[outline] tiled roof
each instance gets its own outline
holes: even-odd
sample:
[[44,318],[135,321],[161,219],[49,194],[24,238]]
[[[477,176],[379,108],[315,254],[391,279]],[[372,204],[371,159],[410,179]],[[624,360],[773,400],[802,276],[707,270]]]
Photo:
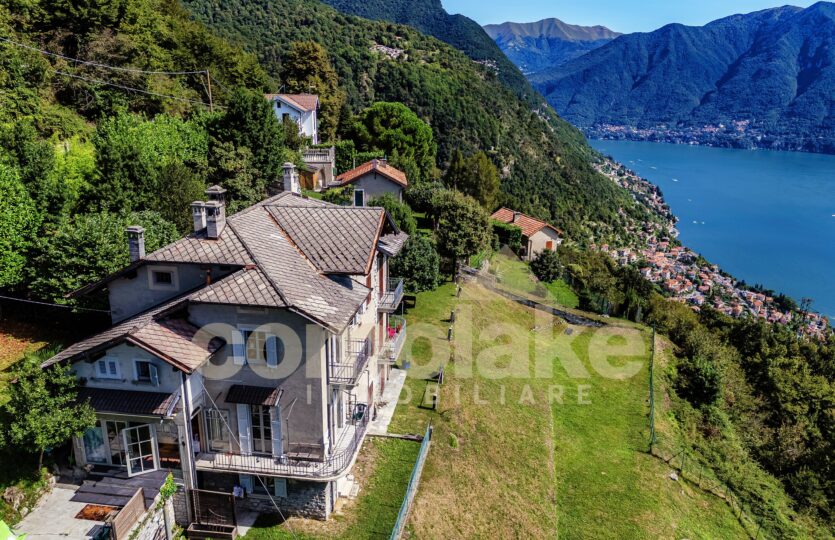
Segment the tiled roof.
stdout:
[[298,249],[323,273],[356,274],[363,274],[367,273],[375,251],[375,243],[382,227],[385,210],[381,208],[361,208],[333,206],[321,208],[286,206],[268,206],[268,210]]
[[386,161],[374,159],[344,173],[340,175],[335,179],[337,184],[344,185],[357,180],[368,173],[375,172],[404,187],[408,187],[408,181],[405,173],[388,164]]
[[127,392],[122,390],[82,387],[78,389],[77,401],[81,403],[88,401],[96,412],[138,415],[170,416],[179,400],[179,393],[177,392],[171,394],[155,392],[139,391],[131,391]]
[[382,236],[379,241],[379,247],[388,255],[393,257],[399,254],[408,239],[408,235],[402,231],[397,233],[390,233]]
[[303,257],[274,219],[265,205],[237,214],[229,219],[228,223],[242,239],[265,276],[289,307],[297,309],[307,316],[328,327],[341,331],[349,322],[369,292],[367,288],[353,282],[338,283],[319,273],[314,265]]
[[[501,208],[492,214],[491,218],[498,221],[518,226],[524,236],[529,237],[546,227],[550,228],[561,235],[562,231],[547,223],[532,217],[507,208]],[[518,213],[518,216],[514,222],[514,213]]]
[[303,111],[313,111],[318,107],[319,100],[317,95],[309,94],[266,94],[265,97],[270,101],[278,99],[290,104]]
[[208,239],[204,230],[198,233],[193,233],[177,241],[147,255],[144,260],[159,262],[173,262],[230,265],[237,265],[242,266],[253,263],[240,240],[234,232],[222,234],[219,239]]
[[280,397],[282,391],[277,387],[265,387],[241,385],[234,385],[229,388],[225,399],[226,403],[230,403],[254,405],[276,406]]
[[287,303],[282,298],[261,270],[254,266],[245,268],[221,280],[217,281],[188,297],[191,301],[203,303],[238,305],[248,305],[262,307],[287,307]]
[[85,353],[92,352],[106,348],[123,341],[129,341],[151,352],[170,364],[186,372],[191,372],[218,350],[222,343],[215,339],[203,344],[193,340],[199,329],[184,320],[175,318],[163,319],[165,314],[179,307],[184,301],[184,296],[175,299],[124,321],[106,330],[74,344],[68,347],[45,362],[44,367],[66,360],[73,359]]

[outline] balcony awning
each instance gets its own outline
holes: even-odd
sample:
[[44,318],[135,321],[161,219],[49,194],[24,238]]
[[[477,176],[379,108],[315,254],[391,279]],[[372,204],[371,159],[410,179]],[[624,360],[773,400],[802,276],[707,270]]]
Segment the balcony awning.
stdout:
[[228,403],[254,405],[260,405],[273,407],[277,405],[283,391],[277,387],[264,387],[244,385],[232,385],[228,391],[225,401]]
[[85,387],[80,387],[76,398],[80,402],[88,401],[97,413],[107,413],[142,416],[154,416],[167,417],[172,415],[179,400],[179,392],[169,394],[157,392],[131,391]]

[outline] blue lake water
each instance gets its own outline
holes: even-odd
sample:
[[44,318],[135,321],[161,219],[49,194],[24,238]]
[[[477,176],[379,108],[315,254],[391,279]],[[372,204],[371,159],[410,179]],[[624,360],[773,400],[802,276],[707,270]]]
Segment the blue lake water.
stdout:
[[757,283],[792,296],[798,301],[803,297],[813,298],[813,310],[835,317],[835,156],[805,153],[726,149],[644,142],[592,140],[592,146],[620,162],[661,188],[675,215],[679,217],[680,240],[739,279],[751,284]]

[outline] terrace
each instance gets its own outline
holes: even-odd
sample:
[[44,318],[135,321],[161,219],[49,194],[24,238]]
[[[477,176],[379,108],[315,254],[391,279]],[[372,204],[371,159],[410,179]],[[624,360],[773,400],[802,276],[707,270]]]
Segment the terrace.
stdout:
[[400,316],[389,316],[389,324],[387,331],[386,340],[380,354],[379,361],[386,363],[396,363],[403,349],[406,338],[406,319]]
[[393,313],[398,307],[403,298],[404,292],[404,284],[402,278],[389,278],[388,280],[386,289],[378,304],[378,311],[384,313]]
[[359,376],[365,368],[371,355],[371,345],[369,339],[363,340],[349,340],[346,351],[342,358],[337,355],[328,362],[330,384],[351,386],[355,385]]

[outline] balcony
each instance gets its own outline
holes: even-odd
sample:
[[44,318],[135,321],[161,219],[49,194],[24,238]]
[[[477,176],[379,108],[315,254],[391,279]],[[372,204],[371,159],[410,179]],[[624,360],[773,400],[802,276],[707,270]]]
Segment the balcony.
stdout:
[[404,346],[406,338],[406,322],[405,318],[398,316],[389,316],[389,326],[387,330],[386,340],[379,357],[381,362],[393,364],[398,360]]
[[341,431],[331,454],[321,459],[295,459],[285,455],[279,457],[230,453],[202,452],[195,457],[196,470],[230,472],[305,479],[318,479],[323,480],[332,479],[340,476],[351,467],[358,452],[368,428],[368,413],[362,418],[344,427]]
[[371,355],[371,345],[369,340],[349,340],[347,348],[341,359],[329,361],[329,381],[331,384],[352,386],[356,384],[358,378],[365,368]]
[[403,299],[404,291],[403,278],[389,278],[388,280],[387,287],[378,304],[378,312],[387,313],[393,313],[398,307]]

